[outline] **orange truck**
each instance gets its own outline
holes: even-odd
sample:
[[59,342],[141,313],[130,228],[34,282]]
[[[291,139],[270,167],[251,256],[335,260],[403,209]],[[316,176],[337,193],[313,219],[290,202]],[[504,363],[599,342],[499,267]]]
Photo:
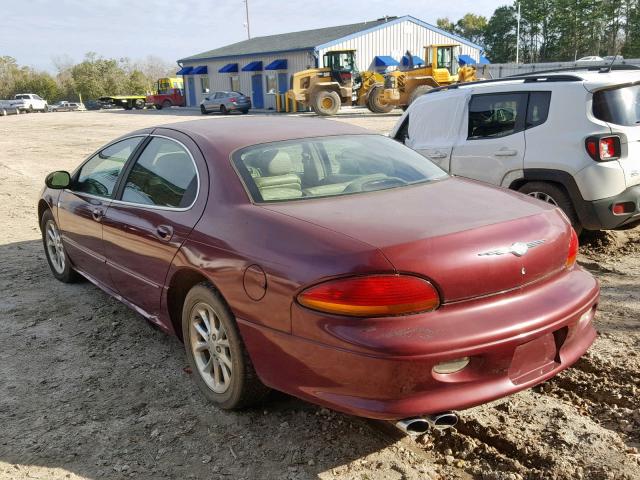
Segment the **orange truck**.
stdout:
[[146,104],[149,106],[155,106],[156,109],[168,108],[172,106],[185,106],[184,88],[183,79],[181,78],[160,78],[155,85],[155,93],[146,96]]

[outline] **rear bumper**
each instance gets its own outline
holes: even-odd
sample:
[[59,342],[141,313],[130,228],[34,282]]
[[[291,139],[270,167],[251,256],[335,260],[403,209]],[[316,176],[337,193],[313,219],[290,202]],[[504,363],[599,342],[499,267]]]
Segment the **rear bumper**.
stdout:
[[226,105],[228,110],[232,111],[239,110],[237,111],[250,110],[251,108],[251,104],[249,103],[244,104],[240,103],[236,104],[232,104]]
[[[594,219],[591,223],[601,226],[602,229],[609,229],[628,228],[640,223],[640,184],[629,188],[618,195],[595,201],[590,202],[593,208]],[[613,205],[619,203],[625,202],[632,202],[636,206],[635,211],[628,214],[620,215],[615,215],[612,210]]]
[[[260,378],[269,386],[318,404],[351,414],[378,419],[396,419],[454,409],[465,409],[526,389],[551,377],[572,364],[587,350],[597,335],[592,323],[600,290],[595,279],[580,268],[559,275],[556,279],[500,295],[447,305],[430,314],[388,319],[333,319],[293,305],[293,335],[273,330],[239,319],[241,332]],[[432,372],[439,362],[470,356],[469,366],[458,372],[444,375]]]

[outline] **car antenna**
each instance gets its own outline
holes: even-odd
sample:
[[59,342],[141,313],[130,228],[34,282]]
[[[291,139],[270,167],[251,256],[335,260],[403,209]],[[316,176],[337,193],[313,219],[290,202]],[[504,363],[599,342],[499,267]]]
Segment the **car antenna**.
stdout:
[[617,50],[614,50],[614,54],[612,59],[607,68],[601,69],[600,73],[610,73],[612,69],[614,63],[617,58],[618,55],[621,50],[620,46]]

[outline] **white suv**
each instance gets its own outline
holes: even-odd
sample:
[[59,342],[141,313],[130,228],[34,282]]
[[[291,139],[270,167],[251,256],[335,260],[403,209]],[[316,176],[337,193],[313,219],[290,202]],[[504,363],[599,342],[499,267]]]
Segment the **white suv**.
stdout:
[[414,102],[394,127],[391,135],[439,165],[451,174],[479,180],[519,191],[556,205],[563,209],[578,231],[583,228],[593,230],[630,228],[640,223],[640,71],[601,70],[587,68],[578,71],[537,74],[451,86],[429,92]]

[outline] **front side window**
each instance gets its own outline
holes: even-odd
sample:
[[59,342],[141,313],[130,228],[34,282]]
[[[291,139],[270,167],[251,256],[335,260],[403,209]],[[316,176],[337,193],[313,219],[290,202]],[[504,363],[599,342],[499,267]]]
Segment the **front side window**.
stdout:
[[105,197],[111,196],[119,176],[126,162],[141,141],[143,137],[133,137],[113,144],[104,149],[89,160],[82,166],[73,185],[73,191],[80,192]]
[[176,142],[165,138],[154,137],[136,161],[127,178],[122,196],[122,201],[138,204],[178,208],[186,208],[192,205],[196,197],[198,186],[198,180],[195,166],[190,154],[183,146]]
[[421,155],[391,139],[377,135],[348,135],[291,140],[258,145],[242,149],[234,154],[233,163],[254,202],[261,203],[347,195],[401,187],[446,178],[447,174]]
[[528,94],[524,93],[502,93],[500,94],[485,94],[472,96],[469,106],[468,135],[469,140],[504,137],[524,130],[527,101]]
[[598,91],[593,94],[593,115],[600,120],[617,125],[628,126],[636,126],[640,125],[640,85],[633,85],[631,86],[619,87]]

